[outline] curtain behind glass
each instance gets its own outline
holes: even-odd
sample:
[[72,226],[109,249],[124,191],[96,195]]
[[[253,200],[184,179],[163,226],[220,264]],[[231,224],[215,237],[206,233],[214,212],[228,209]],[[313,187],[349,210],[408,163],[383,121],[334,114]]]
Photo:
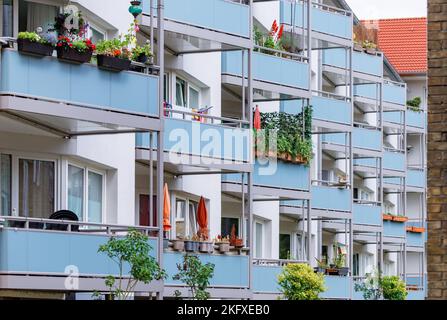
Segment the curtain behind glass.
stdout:
[[181,79],[176,78],[176,105],[182,107],[186,107],[186,82]]
[[102,175],[92,172],[88,172],[88,222],[94,222],[98,223],[102,222],[102,209],[103,187],[102,185],[103,179]]
[[3,0],[2,11],[2,36],[7,37],[13,37],[13,0]]
[[83,214],[84,200],[83,202],[84,194],[84,169],[69,165],[68,168],[68,210],[75,212],[81,222],[83,219]]
[[189,235],[192,236],[197,234],[197,213],[198,203],[191,201],[189,201]]
[[7,216],[11,215],[11,156],[2,154],[0,157],[0,211],[0,215]]
[[24,159],[19,159],[19,216],[38,218],[49,218],[54,211],[55,197],[55,167],[54,162]]
[[43,31],[46,32],[51,29],[54,23],[54,19],[58,12],[57,7],[43,4],[27,2],[27,31],[36,31],[37,27],[42,27]]

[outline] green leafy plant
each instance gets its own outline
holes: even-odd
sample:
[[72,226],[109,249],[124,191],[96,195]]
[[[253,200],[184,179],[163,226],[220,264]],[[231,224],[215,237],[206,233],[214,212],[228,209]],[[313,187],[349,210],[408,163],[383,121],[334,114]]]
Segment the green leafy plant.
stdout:
[[354,290],[357,292],[362,292],[363,298],[366,300],[381,300],[383,296],[382,291],[380,284],[380,276],[378,272],[373,272],[375,273],[369,274],[367,275],[366,279],[361,282],[356,282],[354,286]]
[[103,40],[97,43],[96,47],[96,51],[98,55],[102,55],[119,58],[124,59],[130,59],[130,53],[126,46],[126,43],[120,39],[116,38],[109,40]]
[[420,112],[422,111],[420,107],[420,106],[422,102],[421,97],[414,97],[416,98],[407,101],[407,105],[408,109],[409,109],[416,112]]
[[319,295],[325,291],[326,289],[324,285],[324,275],[321,273],[315,273],[311,266],[305,264],[288,264],[283,268],[282,272],[278,277],[278,283],[280,287],[280,290],[286,300],[319,300]]
[[50,44],[50,42],[36,33],[34,32],[20,32],[18,35],[17,39],[21,39],[31,41],[29,42],[34,42],[44,44]]
[[135,47],[132,51],[132,60],[136,60],[143,55],[144,55],[149,58],[152,56],[151,47],[149,43],[147,43],[143,46],[135,46]]
[[[253,29],[253,36],[255,45],[260,47],[272,49],[280,51],[284,51],[285,49],[282,43],[282,38],[284,29],[284,25],[278,26],[276,19],[273,23],[269,33],[265,35],[260,31],[258,27],[255,26]],[[265,50],[257,48],[255,48],[255,51],[259,51],[266,54],[274,55],[278,55],[278,53],[269,50]]]
[[385,276],[381,278],[380,283],[384,299],[389,300],[406,300],[408,293],[406,289],[406,287],[405,282],[400,279],[399,277],[395,276]]
[[[210,280],[213,277],[215,265],[211,263],[202,264],[200,260],[197,256],[185,254],[183,257],[183,262],[178,264],[177,265],[178,273],[172,277],[174,279],[182,282],[188,286],[192,296],[192,299],[197,300],[207,300],[210,296],[209,292],[207,292],[207,287],[209,286]],[[175,293],[176,298],[180,298],[181,294],[178,290]]]
[[[158,280],[166,278],[166,273],[159,265],[155,258],[150,255],[152,248],[149,243],[147,236],[135,230],[130,230],[124,238],[111,237],[107,243],[99,247],[98,252],[104,253],[118,265],[119,274],[118,277],[111,275],[107,276],[105,283],[115,297],[120,300],[124,300],[128,298],[133,291],[136,285],[140,282],[147,284],[154,280]],[[127,282],[123,279],[125,266],[130,266]]]

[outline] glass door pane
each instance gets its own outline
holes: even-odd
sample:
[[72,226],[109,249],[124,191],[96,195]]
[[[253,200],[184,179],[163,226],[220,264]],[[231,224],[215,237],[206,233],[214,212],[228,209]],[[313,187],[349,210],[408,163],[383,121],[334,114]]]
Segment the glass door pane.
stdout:
[[176,212],[175,210],[176,218],[176,237],[179,238],[184,238],[186,235],[185,226],[186,206],[186,201],[181,199],[176,199]]
[[19,216],[38,218],[49,218],[54,211],[55,203],[55,163],[51,161],[46,161],[23,159],[19,159]]
[[102,205],[103,197],[103,176],[99,174],[89,171],[88,174],[88,222],[93,222],[98,223],[102,222],[102,211],[103,203]]
[[0,157],[0,215],[7,216],[11,215],[11,156],[2,154]]
[[199,92],[193,88],[191,87],[189,87],[189,108],[194,109],[199,109]]
[[286,259],[288,260],[292,258],[291,255],[291,236],[288,234],[280,234],[279,245],[279,258],[282,259]]
[[13,31],[13,0],[3,0],[2,8],[2,25],[1,23],[2,31],[2,36],[7,37],[12,37],[14,36]]
[[193,237],[192,236],[197,234],[198,229],[197,224],[197,215],[198,203],[190,200],[189,203],[189,214],[188,218],[189,222],[189,236]]
[[75,212],[81,222],[83,220],[84,204],[84,169],[75,166],[69,165],[68,168],[68,210]]
[[258,223],[255,223],[255,258],[262,258],[263,250],[263,228],[262,224]]

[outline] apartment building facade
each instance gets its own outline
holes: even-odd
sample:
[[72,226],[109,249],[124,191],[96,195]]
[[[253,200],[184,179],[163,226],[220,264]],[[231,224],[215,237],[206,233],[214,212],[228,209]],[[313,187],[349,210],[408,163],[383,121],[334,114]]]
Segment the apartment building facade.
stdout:
[[[206,200],[210,238],[235,234],[242,239],[242,246],[224,254],[217,252],[197,254],[201,260],[216,264],[209,288],[212,298],[255,299],[275,299],[279,294],[276,278],[285,264],[296,262],[331,264],[340,252],[345,256],[346,274],[325,275],[326,299],[362,299],[353,285],[376,270],[405,279],[410,299],[425,299],[426,99],[419,110],[407,108],[407,100],[415,97],[420,86],[408,85],[382,52],[355,48],[353,26],[360,23],[344,1],[168,0],[143,0],[139,23],[138,42],[150,41],[156,57],[151,65],[134,64],[134,71],[114,72],[99,69],[93,64],[71,65],[52,57],[37,59],[17,52],[14,39],[20,31],[48,30],[56,14],[75,8],[82,12],[90,27],[88,36],[94,40],[109,39],[127,31],[134,18],[128,13],[129,1],[2,0],[1,5],[2,29],[0,127],[0,210],[0,291],[3,296],[66,295],[82,298],[97,290],[106,292],[104,277],[116,271],[108,258],[96,253],[100,244],[132,225],[149,235],[154,255],[169,275],[167,279],[136,287],[136,296],[172,297],[177,289],[187,295],[187,288],[171,278],[183,256],[163,239],[192,238],[198,231],[197,211],[200,198]],[[253,155],[254,109],[266,114],[285,114],[298,118],[312,145],[312,158],[308,163]],[[51,230],[51,213],[67,209],[77,213],[80,226],[63,231]],[[255,35],[268,36],[275,21],[282,34],[283,48],[261,46]],[[166,182],[171,196],[170,232],[163,232],[163,187]],[[311,105],[311,126],[306,116]]]

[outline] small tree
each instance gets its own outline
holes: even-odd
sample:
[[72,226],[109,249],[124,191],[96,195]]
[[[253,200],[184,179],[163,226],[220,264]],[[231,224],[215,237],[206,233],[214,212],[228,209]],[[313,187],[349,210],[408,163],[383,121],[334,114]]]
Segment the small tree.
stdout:
[[406,298],[408,294],[406,290],[406,286],[405,282],[400,279],[399,277],[395,276],[384,276],[381,280],[381,286],[383,294],[384,299],[389,300],[406,300]]
[[[206,291],[212,277],[213,277],[215,265],[211,263],[202,264],[200,260],[197,256],[185,254],[183,257],[183,262],[176,265],[179,272],[175,275],[173,277],[174,280],[178,280],[186,284],[189,288],[191,292],[192,298],[195,300],[207,300],[210,296],[209,292]],[[181,293],[178,291],[176,291],[176,297],[181,297]]]
[[[99,247],[98,252],[104,253],[118,265],[119,273],[118,277],[111,275],[107,276],[105,283],[115,297],[120,300],[124,300],[128,298],[133,291],[138,282],[142,282],[147,284],[154,280],[158,280],[166,278],[166,273],[159,265],[155,258],[148,253],[153,249],[148,242],[148,237],[142,233],[135,230],[130,230],[128,234],[122,238],[111,237],[107,243]],[[129,278],[127,282],[123,281],[123,274],[125,264],[130,266]]]
[[282,272],[278,277],[278,283],[280,287],[280,290],[286,299],[291,300],[319,300],[319,294],[324,292],[326,289],[324,285],[324,275],[321,273],[315,273],[311,266],[305,264],[289,264],[284,267]]
[[368,274],[365,280],[360,283],[355,283],[354,288],[355,292],[362,292],[364,300],[381,300],[383,295],[382,293],[382,289],[380,283],[380,276],[378,272],[374,272],[373,274]]

